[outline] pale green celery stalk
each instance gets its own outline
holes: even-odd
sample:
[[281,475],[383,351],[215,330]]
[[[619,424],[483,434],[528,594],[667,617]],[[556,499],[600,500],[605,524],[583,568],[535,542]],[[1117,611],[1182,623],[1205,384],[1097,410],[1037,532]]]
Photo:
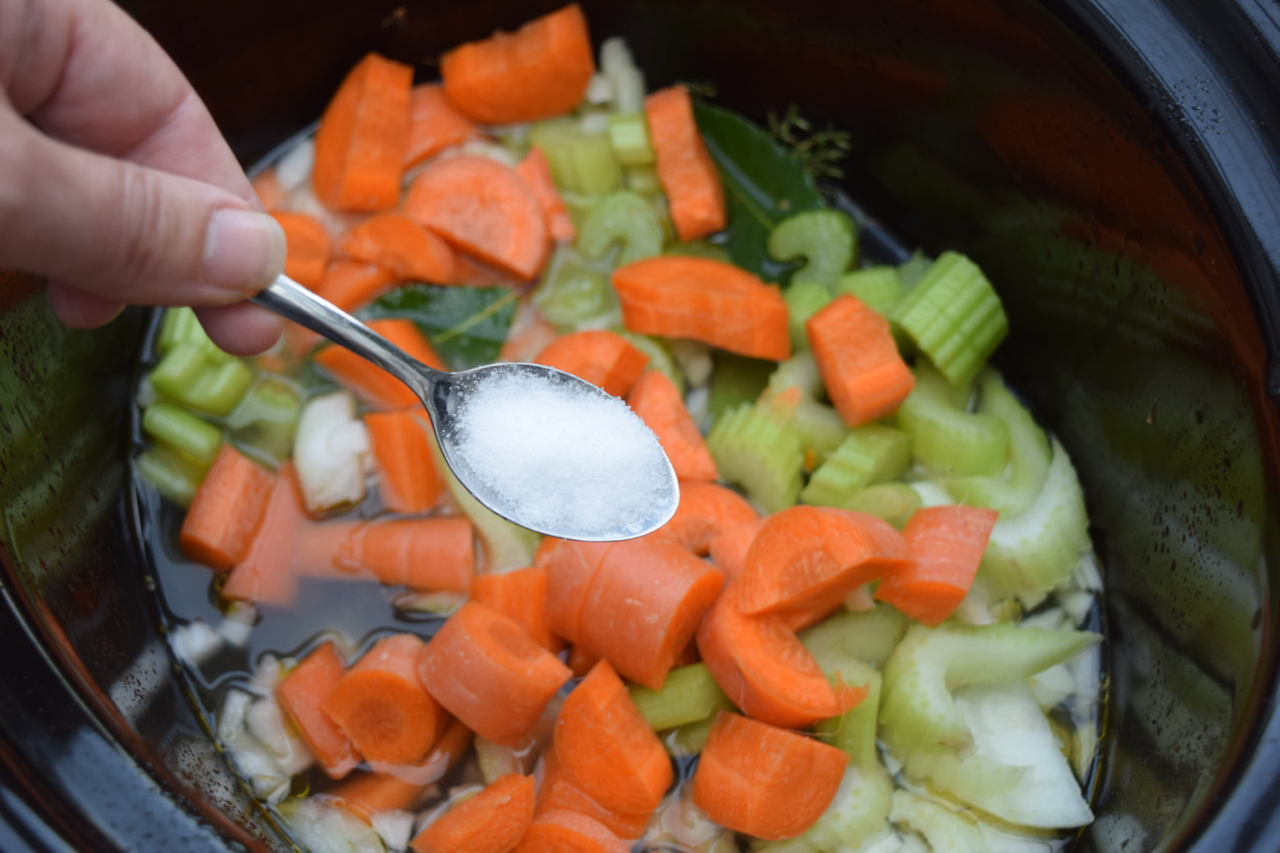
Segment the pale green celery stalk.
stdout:
[[853,295],[873,310],[887,318],[905,292],[897,268],[890,266],[877,266],[844,273],[839,277],[836,287],[837,294],[846,294]]
[[651,198],[661,195],[663,190],[659,176],[655,168],[651,166],[625,166],[624,171],[624,183],[627,189],[647,197]]
[[649,201],[634,192],[623,190],[604,197],[591,208],[578,231],[576,248],[583,257],[592,261],[602,261],[614,245],[621,243],[621,249],[615,264],[620,266],[659,255],[663,244],[663,227],[656,210]]
[[711,675],[705,664],[699,663],[671,669],[660,691],[634,684],[628,686],[631,698],[642,715],[655,731],[664,731],[711,717],[719,710],[733,710],[732,704]]
[[1004,592],[1016,595],[1028,609],[1039,603],[1049,591],[1069,578],[1081,555],[1090,545],[1088,534],[1088,519],[1080,483],[1066,451],[1057,440],[1052,440],[1052,459],[1042,488],[1028,507],[1016,517],[998,520],[992,531],[979,572]]
[[824,660],[839,660],[850,656],[875,668],[883,666],[907,631],[908,619],[894,608],[884,603],[878,603],[873,609],[854,613],[846,612],[833,615],[800,635],[801,642],[820,663]]
[[142,424],[144,432],[153,439],[165,443],[196,463],[206,465],[213,461],[222,443],[222,431],[216,426],[170,403],[156,402],[147,407],[144,411]]
[[968,821],[961,815],[911,792],[900,789],[893,792],[890,820],[895,824],[902,825],[924,836],[933,853],[989,853],[990,847],[978,826]]
[[445,462],[433,434],[428,430],[437,472],[441,474],[453,499],[472,522],[484,546],[485,562],[484,571],[497,572],[531,566],[542,536],[502,518],[484,506],[459,482]]
[[234,357],[218,348],[208,336],[192,309],[188,307],[167,309],[157,338],[156,347],[158,353],[164,356],[174,347],[180,344],[194,344],[204,350],[207,358],[214,363],[221,363]]
[[705,240],[697,240],[686,243],[675,242],[668,245],[664,250],[664,254],[703,258],[726,263],[732,262],[727,250],[718,244]]
[[186,341],[178,341],[167,347],[165,354],[148,374],[148,378],[157,392],[174,399],[181,400],[184,393],[207,366],[204,348],[198,343]]
[[816,399],[825,392],[824,386],[815,360],[811,352],[806,350],[796,353],[790,358],[779,363],[769,376],[767,388],[771,392],[775,393],[784,391],[790,388],[799,388],[804,394]]
[[706,442],[722,478],[739,485],[768,513],[776,512],[794,504],[802,486],[803,451],[801,440],[795,431],[780,425],[761,413],[752,404],[744,404],[719,416],[709,433]]
[[140,474],[165,497],[184,508],[188,506],[207,470],[191,463],[160,444],[139,454],[135,461]]
[[726,412],[741,405],[754,403],[765,389],[769,380],[775,369],[775,363],[766,360],[754,359],[723,352],[715,352],[713,357],[715,366],[711,379],[709,408],[712,418],[718,418]]
[[852,429],[813,474],[799,496],[804,502],[820,506],[841,507],[856,493],[869,486],[898,479],[907,470],[911,460],[911,442],[906,433],[894,428],[878,424],[867,424]]
[[620,326],[614,326],[610,330],[624,338],[649,358],[647,368],[662,371],[673,383],[683,396],[686,389],[685,378],[669,347],[663,339],[634,332]]
[[608,135],[615,157],[624,166],[649,166],[655,164],[655,155],[650,140],[646,117],[643,111],[628,113],[618,113],[610,115],[608,121]]
[[882,519],[901,530],[912,515],[922,504],[919,494],[908,485],[901,483],[884,483],[874,485],[853,494],[839,508],[866,513]]
[[252,382],[254,372],[239,358],[213,356],[214,348],[195,342],[181,342],[173,345],[147,377],[158,392],[189,407],[218,416],[225,416],[232,410]]
[[868,691],[862,702],[842,715],[819,722],[814,728],[815,732],[828,736],[827,742],[849,755],[851,765],[866,772],[880,765],[876,745],[877,715],[882,689],[882,675],[865,663],[850,655],[833,651],[834,647],[825,647],[822,654],[814,654],[816,661],[832,683],[839,682],[852,687],[866,684]]
[[891,811],[893,782],[877,760],[873,768],[863,769],[852,765],[848,766],[830,805],[812,826],[796,838],[765,843],[752,847],[753,853],[806,853],[811,850],[820,853],[840,853],[859,850],[889,835],[888,819]]
[[912,289],[929,270],[934,262],[917,249],[908,260],[898,265],[897,270],[900,280],[905,291]]
[[614,154],[607,132],[585,133],[578,120],[570,118],[540,122],[532,128],[530,138],[532,143],[543,151],[548,160],[557,186],[574,193],[601,195],[619,188],[622,182],[622,169]]
[[548,321],[561,332],[577,331],[590,328],[602,328],[620,321],[620,307],[606,271],[590,267],[568,246],[560,246],[555,252],[543,281],[532,297],[534,304]]
[[788,331],[793,350],[797,352],[807,351],[809,347],[806,328],[806,321],[831,301],[830,290],[826,285],[814,280],[793,280],[784,292],[783,297],[788,309]]
[[643,73],[636,64],[624,40],[618,37],[607,39],[602,43],[600,51],[600,70],[609,80],[612,86],[614,108],[620,113],[630,113],[642,110],[646,89]]
[[953,252],[944,252],[895,307],[891,317],[928,357],[953,386],[960,387],[970,382],[1008,332],[1008,320],[998,296],[979,268],[963,255]]
[[800,438],[807,468],[815,467],[837,448],[850,432],[834,407],[818,402],[802,392],[775,392],[767,388],[756,404],[757,411],[780,426],[791,430]]
[[288,458],[301,409],[301,392],[294,383],[280,376],[262,375],[228,417],[227,424],[233,441],[258,451],[278,463]]
[[1100,640],[1099,635],[1070,630],[1047,630],[1001,623],[978,627],[944,623],[934,629],[913,623],[884,666],[884,695],[881,708],[881,735],[897,756],[904,757],[919,752],[949,752],[959,756],[973,749],[973,737],[951,692],[963,686],[1011,684],[1071,658]]
[[697,754],[701,752],[707,742],[715,717],[715,713],[704,719],[683,725],[661,735],[662,740],[669,753],[676,756]]
[[1008,429],[1001,419],[991,414],[969,413],[961,407],[960,399],[967,399],[967,394],[960,395],[927,361],[921,360],[914,370],[915,386],[899,408],[897,415],[898,426],[911,437],[913,455],[931,470],[959,475],[989,475],[1001,472],[1005,469],[1008,444]]
[[848,215],[836,210],[810,210],[796,214],[781,221],[771,229],[767,242],[767,251],[774,260],[786,261],[804,258],[806,263],[792,274],[791,282],[812,281],[821,284],[832,294],[838,278],[853,262],[857,249],[857,238],[854,223]]

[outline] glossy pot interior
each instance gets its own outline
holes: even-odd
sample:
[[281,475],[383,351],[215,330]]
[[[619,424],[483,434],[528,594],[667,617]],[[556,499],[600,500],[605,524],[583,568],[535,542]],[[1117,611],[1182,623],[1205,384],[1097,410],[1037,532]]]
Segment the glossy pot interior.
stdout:
[[[1005,298],[1013,331],[997,360],[1036,412],[1070,449],[1083,481],[1107,583],[1109,703],[1094,800],[1098,821],[1077,839],[1080,851],[1276,849],[1270,818],[1280,772],[1273,732],[1275,516],[1276,411],[1268,390],[1268,356],[1277,350],[1277,164],[1274,120],[1277,67],[1262,6],[1142,0],[1037,4],[1023,0],[893,0],[846,2],[584,3],[595,35],[625,34],[654,87],[678,80],[714,82],[719,101],[761,120],[795,102],[813,122],[852,130],[855,151],[845,165],[844,188],[908,245],[966,250],[985,267]],[[11,654],[0,665],[0,783],[18,799],[0,798],[0,821],[40,850],[45,829],[94,849],[219,849],[229,842],[280,846],[273,829],[242,795],[187,704],[161,634],[128,484],[130,388],[146,316],[137,311],[99,333],[71,333],[52,321],[36,281],[8,273],[0,282],[0,541],[5,568],[0,634]],[[417,66],[421,80],[434,77],[433,59],[453,43],[517,25],[557,3],[365,2],[126,2],[186,70],[247,165],[314,119],[346,69],[370,48]]]

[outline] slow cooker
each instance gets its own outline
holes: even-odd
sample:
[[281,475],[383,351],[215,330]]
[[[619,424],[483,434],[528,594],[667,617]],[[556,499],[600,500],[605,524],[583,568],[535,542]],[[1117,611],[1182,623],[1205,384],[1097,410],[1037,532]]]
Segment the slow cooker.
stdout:
[[[1280,717],[1276,710],[1278,529],[1275,499],[1280,432],[1280,9],[1265,0],[975,0],[583,2],[595,37],[625,35],[653,87],[679,80],[713,83],[717,101],[761,120],[796,103],[814,126],[848,129],[854,145],[838,184],[877,224],[909,246],[966,251],[986,269],[1006,300],[1013,332],[996,360],[1038,416],[1067,445],[1080,470],[1106,580],[1107,710],[1092,799],[1098,820],[1071,842],[1080,851],[1280,851]],[[127,465],[132,386],[148,315],[139,308],[101,331],[68,332],[53,319],[36,278],[0,272],[0,650],[0,848],[8,851],[289,849],[289,843],[242,792],[189,701],[165,636]],[[443,49],[549,11],[559,3],[248,0],[124,3],[186,71],[246,165],[313,121],[348,67],[370,49],[412,64],[428,80]]]

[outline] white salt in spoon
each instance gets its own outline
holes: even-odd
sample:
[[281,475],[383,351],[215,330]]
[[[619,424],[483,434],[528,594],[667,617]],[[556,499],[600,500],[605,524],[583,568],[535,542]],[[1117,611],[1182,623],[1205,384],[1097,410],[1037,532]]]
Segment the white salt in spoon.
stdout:
[[358,354],[403,381],[422,400],[430,416],[443,457],[463,486],[491,511],[519,525],[547,535],[583,541],[610,541],[637,537],[656,530],[673,516],[678,502],[678,485],[672,466],[653,433],[621,400],[570,374],[542,365],[515,363],[494,364],[456,373],[441,372],[419,362],[349,315],[283,275],[251,301],[301,325]]

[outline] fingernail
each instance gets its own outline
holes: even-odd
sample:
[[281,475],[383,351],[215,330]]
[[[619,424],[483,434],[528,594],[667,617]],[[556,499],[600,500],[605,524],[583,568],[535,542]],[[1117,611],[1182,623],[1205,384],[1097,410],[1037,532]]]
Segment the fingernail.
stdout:
[[268,284],[283,271],[286,254],[286,240],[281,226],[269,215],[224,207],[214,212],[208,226],[204,251],[203,264],[206,280],[216,285],[248,293],[256,292]]

